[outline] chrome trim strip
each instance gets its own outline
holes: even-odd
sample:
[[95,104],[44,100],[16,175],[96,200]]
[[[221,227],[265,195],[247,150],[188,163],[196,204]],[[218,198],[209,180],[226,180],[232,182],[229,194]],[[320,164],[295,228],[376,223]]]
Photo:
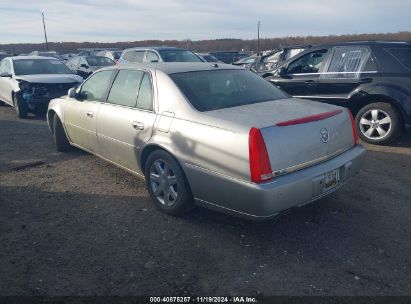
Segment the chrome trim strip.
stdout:
[[298,171],[314,165],[316,165],[326,161],[339,155],[342,154],[352,148],[355,145],[351,145],[336,151],[334,153],[303,163],[296,165],[283,169],[272,172],[273,176],[275,177],[280,176]]
[[356,71],[358,72],[328,72],[310,73],[302,73],[288,74],[291,75],[313,75],[336,74],[371,74],[378,73],[378,71],[362,71],[364,72],[358,71],[360,72]]
[[346,97],[338,96],[311,96],[295,95],[292,97],[299,98],[306,98],[310,99],[311,98],[328,99],[341,99],[346,100],[348,99],[347,95]]

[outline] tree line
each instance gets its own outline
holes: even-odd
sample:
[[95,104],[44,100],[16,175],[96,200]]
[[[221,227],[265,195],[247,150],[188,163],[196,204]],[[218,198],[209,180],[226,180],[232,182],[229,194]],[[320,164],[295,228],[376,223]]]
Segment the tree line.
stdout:
[[[192,39],[178,40],[148,40],[107,43],[101,42],[48,42],[49,50],[58,51],[75,52],[79,49],[84,48],[115,48],[122,49],[140,46],[171,46],[189,49],[196,52],[221,51],[257,51],[257,39],[246,40],[242,39],[228,39],[190,40]],[[278,38],[266,38],[260,39],[260,51],[295,45],[319,44],[335,42],[366,40],[383,40],[406,41],[411,41],[411,31],[402,31],[404,32],[390,33],[358,34],[320,36],[290,36]],[[6,51],[14,54],[27,53],[34,51],[42,51],[46,50],[46,43],[40,43],[36,44],[30,43],[19,43],[17,44],[0,44],[0,50]]]

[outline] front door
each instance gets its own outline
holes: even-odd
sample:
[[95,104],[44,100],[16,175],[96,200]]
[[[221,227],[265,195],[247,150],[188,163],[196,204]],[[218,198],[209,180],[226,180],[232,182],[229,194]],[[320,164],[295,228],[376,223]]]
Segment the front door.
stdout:
[[317,85],[320,73],[324,65],[327,54],[327,49],[317,50],[306,54],[299,57],[285,66],[282,70],[281,75],[277,75],[270,79],[271,82],[285,91],[294,97],[309,98],[316,95],[317,91]]
[[101,155],[117,164],[136,172],[143,172],[139,166],[139,153],[143,145],[151,138],[156,115],[153,111],[153,93],[150,74],[144,71],[123,69],[119,71],[114,81],[107,99],[107,103],[102,104],[97,117],[97,133]]
[[98,152],[98,145],[96,129],[96,118],[101,105],[101,102],[104,101],[109,87],[111,83],[115,70],[108,70],[99,72],[90,77],[78,90],[76,98],[71,98],[65,103],[64,114],[64,120],[66,128],[70,141],[91,152]]

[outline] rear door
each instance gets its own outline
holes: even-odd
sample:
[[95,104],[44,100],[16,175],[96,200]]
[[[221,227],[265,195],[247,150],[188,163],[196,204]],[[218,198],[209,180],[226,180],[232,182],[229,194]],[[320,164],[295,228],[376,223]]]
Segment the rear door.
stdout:
[[119,71],[114,81],[106,102],[100,108],[97,119],[97,133],[99,144],[100,154],[115,163],[134,171],[139,171],[138,155],[142,146],[151,138],[156,115],[153,110],[153,95],[152,82],[150,73],[140,70],[131,70],[125,69]]
[[77,93],[78,98],[68,98],[67,102],[65,102],[64,117],[65,126],[69,137],[72,142],[91,152],[98,153],[98,144],[96,130],[96,117],[102,102],[106,98],[108,89],[116,70],[108,70],[95,73],[81,86]]
[[328,61],[324,70],[319,77],[316,96],[313,99],[335,103],[342,103],[347,101],[355,90],[362,85],[369,85],[376,82],[377,68],[375,60],[370,48],[366,46],[355,45],[349,46],[337,46],[332,49]]
[[321,71],[322,72],[327,56],[327,49],[321,49],[303,55],[299,57],[285,66],[281,75],[276,75],[270,81],[294,97],[309,98],[316,95],[317,91],[317,85]]

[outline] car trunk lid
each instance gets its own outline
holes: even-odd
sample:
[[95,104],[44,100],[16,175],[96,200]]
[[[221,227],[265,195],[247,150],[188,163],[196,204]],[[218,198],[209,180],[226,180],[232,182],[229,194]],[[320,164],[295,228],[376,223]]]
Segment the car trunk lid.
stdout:
[[284,99],[238,107],[228,108],[209,112],[209,115],[235,123],[244,125],[248,128],[258,128],[264,140],[272,171],[274,176],[286,174],[321,162],[336,156],[354,145],[353,131],[349,111],[339,107],[307,100],[293,99]]

